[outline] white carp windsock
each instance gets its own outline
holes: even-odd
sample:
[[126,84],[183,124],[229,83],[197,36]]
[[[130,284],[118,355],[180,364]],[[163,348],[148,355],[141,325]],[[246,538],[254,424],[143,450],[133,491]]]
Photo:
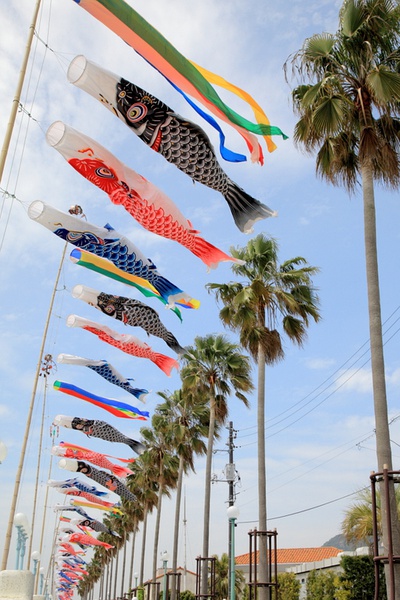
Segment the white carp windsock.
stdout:
[[170,348],[178,354],[182,354],[186,351],[179,343],[175,337],[163,324],[157,312],[149,306],[137,300],[128,298],[123,296],[113,295],[98,291],[82,284],[78,284],[72,290],[72,296],[84,301],[109,316],[117,320],[121,321],[126,325],[141,327],[149,335],[153,335],[163,339]]
[[78,417],[72,417],[64,415],[58,415],[53,419],[53,424],[57,426],[62,426],[71,429],[81,431],[89,437],[96,437],[106,441],[127,444],[132,450],[138,454],[142,454],[145,450],[145,446],[141,443],[125,435],[111,425],[104,421],[100,420],[95,420]]
[[89,181],[105,192],[113,204],[122,205],[129,214],[148,231],[177,242],[203,261],[210,268],[215,268],[220,262],[227,261],[243,264],[244,263],[228,255],[199,236],[199,233],[185,217],[174,203],[164,192],[121,162],[111,153],[92,139],[59,121],[55,121],[47,130],[46,139],[67,161],[70,165]]
[[70,256],[73,262],[134,287],[148,297],[156,297],[173,310],[180,318],[180,313],[175,304],[187,308],[198,308],[200,303],[168,280],[159,274],[155,264],[140,251],[128,238],[116,231],[108,224],[104,227],[99,227],[71,214],[63,212],[37,199],[28,206],[28,216],[48,229],[63,240],[67,241],[77,247]]
[[141,358],[147,358],[159,367],[166,375],[170,376],[172,369],[175,368],[179,370],[179,363],[174,359],[165,355],[153,351],[151,347],[134,336],[129,334],[121,334],[113,330],[108,327],[76,315],[69,315],[67,318],[67,327],[79,327],[94,334],[101,340],[113,346],[118,348],[124,352],[133,356]]
[[134,502],[137,500],[136,496],[115,476],[92,466],[88,463],[83,461],[65,458],[62,458],[58,463],[60,468],[75,472],[81,473],[92,479],[110,491],[129,501]]

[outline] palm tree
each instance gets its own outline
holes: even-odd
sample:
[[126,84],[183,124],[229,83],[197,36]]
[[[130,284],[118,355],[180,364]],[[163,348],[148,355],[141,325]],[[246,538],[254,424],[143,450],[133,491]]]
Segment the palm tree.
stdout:
[[128,487],[136,496],[139,504],[143,512],[141,534],[142,532],[142,543],[140,564],[139,577],[139,583],[142,587],[144,576],[144,567],[146,546],[147,524],[147,516],[157,504],[157,498],[158,484],[157,480],[158,472],[154,465],[148,452],[141,454],[130,467],[133,471],[133,475],[129,475],[127,483]]
[[[240,333],[240,343],[247,349],[258,365],[257,408],[258,450],[258,489],[259,531],[266,532],[267,526],[265,435],[265,366],[274,364],[284,357],[282,335],[278,329],[280,325],[283,334],[299,345],[303,344],[310,319],[319,321],[318,300],[310,278],[319,270],[308,265],[303,257],[297,257],[278,264],[278,245],[275,240],[260,234],[249,241],[245,248],[231,248],[231,255],[242,260],[244,264],[233,264],[232,271],[243,280],[224,284],[209,283],[208,287],[224,305],[220,313],[221,321],[229,328]],[[262,534],[259,541],[259,578],[261,582],[268,582],[267,537]],[[260,588],[260,594],[267,595],[268,588]]]
[[144,427],[141,428],[141,435],[147,448],[145,452],[148,454],[148,459],[153,465],[157,472],[158,494],[157,510],[154,536],[152,582],[156,583],[156,579],[158,552],[158,545],[163,495],[170,497],[170,489],[176,487],[178,472],[179,460],[177,456],[172,453],[171,429],[168,417],[161,417],[154,414],[152,418],[152,428]]
[[[216,422],[224,422],[227,414],[227,400],[231,392],[248,407],[248,402],[244,393],[251,391],[253,387],[251,379],[251,370],[249,358],[243,354],[239,346],[228,341],[226,337],[220,334],[214,335],[209,334],[203,337],[196,337],[193,346],[188,347],[182,359],[184,365],[181,374],[183,385],[183,393],[190,392],[201,401],[206,396],[209,400],[209,407],[210,411],[205,476],[204,520],[203,525],[203,547],[202,554],[203,558],[208,558],[209,552],[209,534],[212,456],[214,437],[216,429]],[[207,594],[207,562],[205,561],[203,566],[202,577],[202,594]]]
[[[176,390],[171,394],[163,392],[157,392],[164,402],[158,405],[155,412],[155,419],[159,415],[169,420],[171,436],[173,440],[174,448],[179,458],[179,463],[176,496],[172,561],[172,572],[177,573],[177,565],[179,528],[183,475],[189,471],[194,471],[194,455],[204,454],[207,450],[203,438],[207,438],[209,418],[209,412],[205,399],[199,401],[189,393],[184,393],[180,390]],[[175,600],[176,594],[176,581],[173,579],[171,589],[171,600]]]
[[[219,559],[217,555],[215,555],[215,584],[216,600],[222,600],[225,598],[229,598],[230,593],[229,586],[229,557],[227,553],[223,553]],[[245,579],[243,572],[235,569],[235,596],[239,597],[244,587]]]
[[[358,492],[356,502],[351,505],[345,512],[345,516],[342,523],[342,531],[347,543],[355,542],[370,545],[372,540],[373,532],[373,521],[372,498],[372,493],[370,488],[366,488]],[[382,534],[381,502],[381,498],[378,490],[376,496],[377,520],[378,534],[380,538]],[[396,486],[395,490],[398,515],[400,513],[400,487]]]
[[[380,295],[378,270],[374,181],[396,189],[400,182],[399,141],[400,117],[400,5],[393,0],[345,0],[339,15],[339,28],[336,34],[317,34],[306,40],[300,50],[290,60],[302,83],[292,91],[294,106],[300,117],[295,129],[295,141],[311,153],[317,151],[316,167],[318,175],[335,185],[341,185],[354,192],[360,180],[363,194],[365,248],[374,408],[376,427],[376,445],[378,472],[382,471],[385,464],[390,471],[392,464],[388,419],[382,334]],[[394,547],[394,554],[400,554],[400,530],[397,515],[393,484],[389,487]],[[383,542],[387,553],[389,535],[386,517],[383,521]],[[400,565],[396,565],[397,589],[400,596]],[[382,498],[386,492],[381,488]]]

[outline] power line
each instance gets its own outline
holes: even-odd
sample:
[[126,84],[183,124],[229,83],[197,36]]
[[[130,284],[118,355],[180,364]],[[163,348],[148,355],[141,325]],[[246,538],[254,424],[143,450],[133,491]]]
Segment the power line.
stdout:
[[[292,516],[293,516],[314,510],[334,503],[359,493],[364,490],[368,489],[368,486],[360,489],[356,491],[346,495],[340,497],[308,508],[293,512],[282,515],[271,517],[267,519],[269,521],[286,518]],[[255,523],[255,519],[250,521],[239,521],[238,523],[242,524]]]

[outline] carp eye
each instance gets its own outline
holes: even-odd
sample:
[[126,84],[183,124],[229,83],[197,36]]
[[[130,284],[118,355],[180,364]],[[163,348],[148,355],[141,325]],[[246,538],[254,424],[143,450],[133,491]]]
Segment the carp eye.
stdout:
[[95,174],[100,177],[103,178],[114,178],[114,176],[110,169],[104,166],[103,166],[96,169],[95,170]]
[[146,116],[147,112],[147,108],[144,104],[140,103],[136,103],[136,104],[131,105],[129,109],[127,110],[126,115],[127,119],[132,123],[134,123],[141,120]]

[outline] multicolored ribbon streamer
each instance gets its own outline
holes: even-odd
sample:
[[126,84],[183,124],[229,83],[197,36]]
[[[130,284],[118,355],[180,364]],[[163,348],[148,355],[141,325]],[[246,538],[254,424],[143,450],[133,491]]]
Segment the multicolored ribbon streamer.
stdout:
[[[262,164],[263,160],[261,147],[253,134],[264,136],[279,135],[286,139],[286,135],[277,127],[270,125],[268,119],[263,123],[253,123],[237,113],[223,102],[207,78],[208,72],[199,68],[183,56],[174,46],[131,7],[122,0],[74,0],[83,8],[118,35],[140,55],[163,75],[170,82],[180,90],[202,104],[212,113],[234,127],[245,140],[251,154],[252,160]],[[246,100],[249,95],[235,86],[231,86],[230,90]],[[255,112],[256,118],[261,118],[259,113]],[[252,108],[259,106],[253,101]]]

